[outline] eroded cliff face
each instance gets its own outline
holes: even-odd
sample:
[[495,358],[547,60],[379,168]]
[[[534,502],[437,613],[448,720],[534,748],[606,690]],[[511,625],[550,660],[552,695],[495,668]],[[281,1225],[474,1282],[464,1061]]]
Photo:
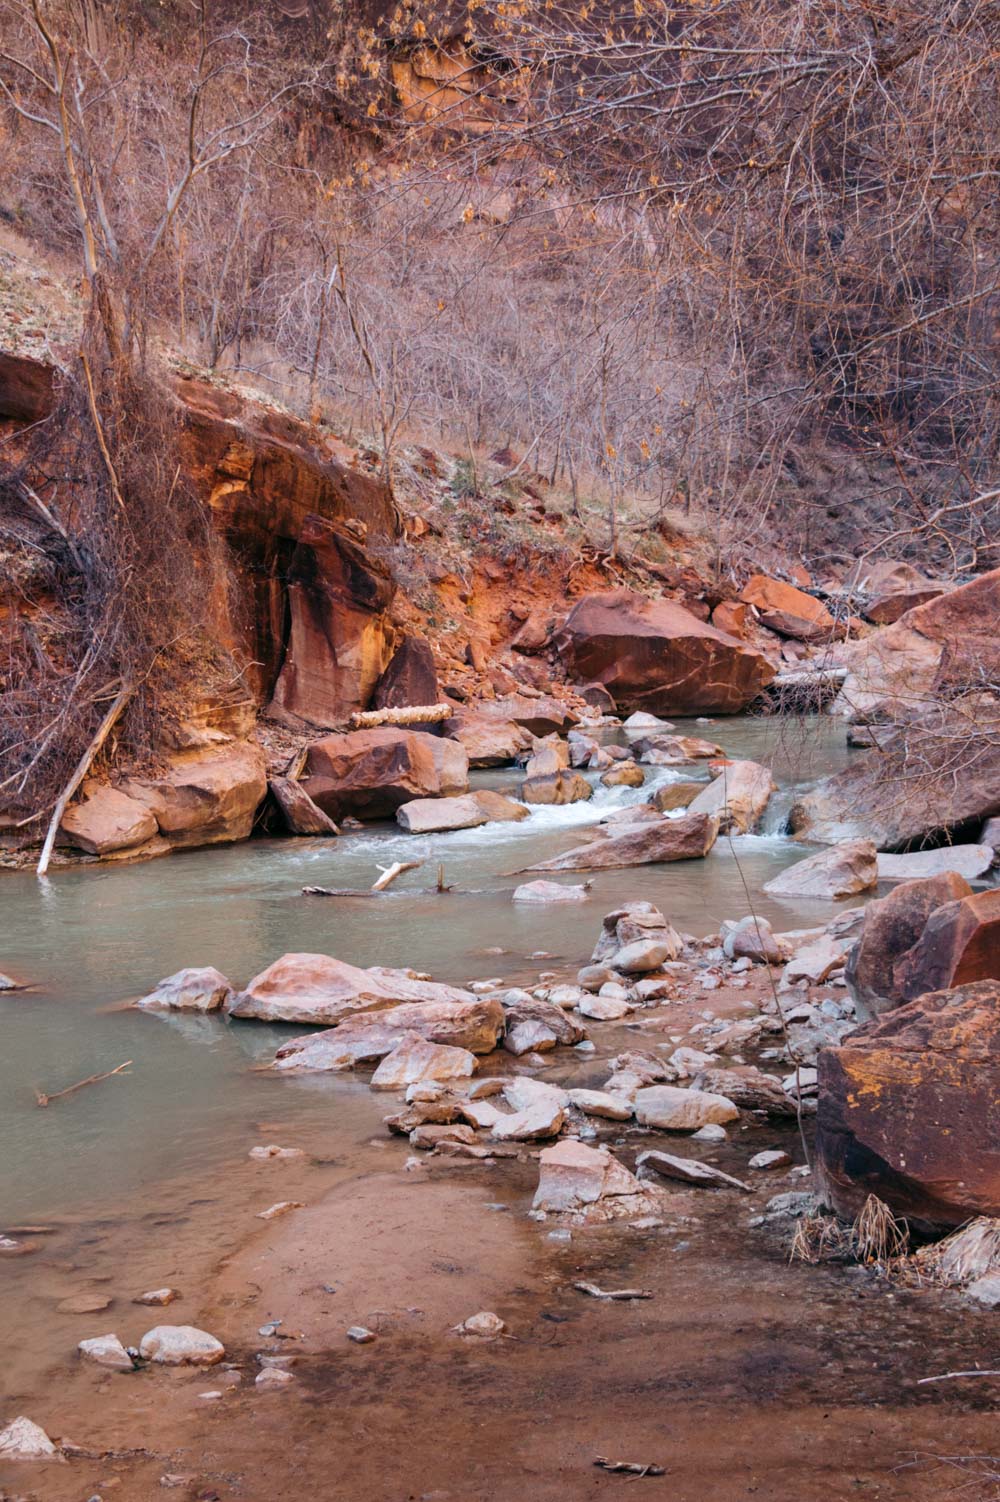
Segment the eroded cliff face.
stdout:
[[[243,695],[261,709],[272,701],[291,716],[323,726],[335,725],[366,704],[391,655],[396,634],[386,615],[396,589],[389,569],[369,549],[390,543],[400,532],[399,516],[387,486],[358,467],[358,453],[332,436],[243,393],[185,375],[174,382],[182,412],[181,458],[225,545],[226,573],[205,581],[211,596],[210,616],[219,646],[241,664]],[[16,449],[19,430],[48,419],[54,408],[61,374],[54,365],[22,355],[0,354],[0,423]],[[9,623],[45,603],[22,592],[8,579],[0,609]],[[206,714],[192,683],[192,713]]]

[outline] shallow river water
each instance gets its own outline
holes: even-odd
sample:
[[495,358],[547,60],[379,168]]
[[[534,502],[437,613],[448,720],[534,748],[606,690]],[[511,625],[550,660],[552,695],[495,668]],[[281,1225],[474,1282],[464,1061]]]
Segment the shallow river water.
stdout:
[[[362,965],[412,966],[454,984],[495,975],[535,974],[543,962],[527,959],[541,950],[573,966],[590,954],[602,915],[627,897],[653,900],[680,929],[702,935],[748,910],[745,883],[757,908],[782,929],[826,921],[832,904],[768,900],[762,883],[807,852],[778,832],[794,792],[847,763],[842,722],[731,719],[678,728],[718,739],[728,755],[770,764],[779,786],[766,822],[773,833],[721,842],[706,860],[595,874],[587,902],[556,908],[512,903],[516,871],[578,843],[581,827],[626,802],[644,800],[657,783],[691,770],[653,769],[643,790],[600,789],[590,803],[534,811],[526,822],[427,837],[410,837],[388,822],[336,840],[265,840],[198,851],[142,864],[56,870],[44,884],[27,873],[0,874],[0,968],[33,983],[33,990],[0,998],[0,1137],[5,1149],[0,1231],[15,1222],[84,1215],[98,1200],[104,1210],[153,1202],[160,1186],[244,1154],[255,1123],[273,1113],[308,1136],[320,1131],[334,1149],[345,1151],[372,1130],[383,1111],[360,1081],[341,1075],[276,1082],[253,1072],[294,1029],[193,1017],[167,1018],[111,1009],[184,965],[215,965],[238,986],[287,951],[319,951]],[[304,885],[368,889],[382,863],[421,858],[426,863],[379,897],[303,897]],[[132,1059],[130,1072],[44,1109],[36,1106],[35,1087],[50,1093]],[[475,773],[478,784],[516,790],[516,772]],[[446,896],[431,890],[439,862],[454,890]]]

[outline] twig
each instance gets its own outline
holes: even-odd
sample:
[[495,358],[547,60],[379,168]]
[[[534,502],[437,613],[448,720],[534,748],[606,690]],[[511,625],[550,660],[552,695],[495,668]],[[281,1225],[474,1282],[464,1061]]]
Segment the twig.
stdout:
[[917,1386],[935,1382],[960,1378],[974,1378],[979,1377],[1000,1378],[1000,1370],[989,1370],[982,1369],[967,1371],[955,1371],[918,1379]]
[[36,873],[39,878],[44,877],[48,868],[58,828],[69,801],[86,775],[94,759],[122,712],[133,691],[132,684],[121,688],[56,803],[40,856]]
[[377,867],[383,874],[372,884],[371,891],[381,891],[387,888],[400,875],[409,870],[418,868],[423,865],[423,861],[411,861],[401,862],[397,861],[388,867]]
[[132,1065],[133,1061],[129,1060],[106,1072],[90,1076],[60,1091],[49,1094],[44,1093],[36,1088],[36,1104],[41,1107],[47,1107],[51,1102],[72,1094],[86,1086],[100,1082],[120,1073]]
[[590,1282],[578,1281],[572,1285],[577,1290],[599,1299],[618,1301],[645,1300],[655,1297],[651,1291],[630,1288],[613,1290],[604,1290]]
[[594,1461],[594,1465],[609,1472],[630,1474],[637,1477],[652,1476],[661,1476],[665,1474],[664,1468],[651,1463],[644,1464],[609,1460],[603,1457],[597,1457]]
[[81,351],[80,356],[86,381],[89,408],[102,458],[107,472],[113,496],[119,507],[124,510],[125,506],[113,460],[107,445],[97,403],[90,367],[86,354]]

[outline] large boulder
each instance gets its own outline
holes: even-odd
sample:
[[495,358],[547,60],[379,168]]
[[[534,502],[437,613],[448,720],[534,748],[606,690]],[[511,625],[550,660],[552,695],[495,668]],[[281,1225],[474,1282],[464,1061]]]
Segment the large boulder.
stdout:
[[467,1001],[427,1001],[406,1003],[390,1009],[353,1016],[337,1027],[295,1038],[278,1049],[272,1068],[281,1072],[316,1072],[347,1069],[383,1059],[408,1039],[417,1038],[482,1055],[493,1051],[505,1029],[503,1006],[494,998],[473,998]]
[[280,958],[251,980],[244,991],[235,995],[227,1005],[229,1016],[275,1022],[313,1023],[332,1027],[355,1014],[386,1010],[404,1003],[425,1004],[463,1004],[473,1001],[472,993],[439,983],[414,979],[410,972],[380,967],[361,969],[325,954],[289,953]]
[[493,767],[513,762],[519,754],[531,747],[531,733],[510,719],[504,719],[475,710],[462,708],[443,723],[444,736],[459,743],[466,752],[470,766],[476,768]]
[[904,1000],[914,1000],[928,991],[949,989],[985,979],[1000,980],[1000,889],[993,888],[947,902],[930,914],[916,943],[894,963],[893,970],[893,987]]
[[923,1233],[950,1229],[977,1215],[1000,1216],[1000,987],[996,981],[982,981],[954,989],[932,992],[858,1029],[840,1048],[820,1051],[818,1063],[818,1103],[815,1170],[822,1196],[843,1216],[854,1216],[872,1193]]
[[916,944],[931,914],[939,908],[971,894],[971,889],[962,877],[954,873],[944,873],[928,878],[904,882],[883,898],[869,902],[865,912],[861,934],[846,956],[845,976],[859,1017],[867,1020],[895,1007],[903,1000],[895,985],[892,971],[896,961]]
[[763,891],[778,896],[839,899],[869,890],[877,885],[877,852],[871,840],[856,839],[843,842],[830,850],[822,850],[785,870],[764,885]]
[[487,815],[472,793],[455,797],[439,798],[418,798],[403,804],[396,811],[396,821],[407,833],[422,834],[471,828],[487,823]]
[[142,846],[158,834],[157,820],[146,805],[117,788],[105,785],[90,790],[81,802],[71,805],[61,818],[60,833],[72,845],[90,854],[101,855]]
[[323,737],[310,746],[305,772],[309,794],[313,801],[333,819],[348,813],[373,818],[392,815],[400,805],[414,799],[462,794],[468,790],[468,762],[464,749],[456,743],[424,732],[386,726]]
[[688,803],[688,813],[718,815],[721,830],[745,834],[754,828],[763,813],[776,786],[768,768],[749,760],[738,760],[726,764],[720,774]]
[[433,706],[439,702],[439,687],[433,655],[429,642],[422,636],[408,635],[403,637],[375,688],[372,702],[374,709]]
[[740,595],[740,600],[757,608],[763,624],[781,635],[801,640],[816,640],[828,636],[834,625],[833,617],[822,603],[794,586],[758,573],[750,578]]
[[658,713],[736,713],[757,696],[775,675],[776,667],[760,651],[700,620],[675,601],[653,600],[637,593],[624,590],[584,597],[571,611],[557,637],[557,648],[571,675],[579,681],[605,684],[620,708]]
[[131,779],[123,786],[129,797],[145,805],[155,819],[160,832],[173,847],[193,847],[248,839],[257,810],[267,793],[266,762],[261,747],[246,741],[231,741],[212,750],[183,753],[171,758],[170,769],[160,778],[140,781]]
[[367,707],[375,687],[390,661],[392,632],[386,613],[396,588],[390,572],[337,523],[312,514],[305,519],[289,566],[287,580],[290,631],[284,662],[274,688],[272,710],[322,727],[340,724],[352,713]]
[[567,705],[553,696],[540,694],[534,697],[520,694],[512,694],[492,700],[483,701],[478,707],[480,712],[488,718],[514,723],[539,738],[555,733],[564,734],[577,723],[579,716]]
[[825,781],[794,804],[790,812],[790,830],[801,838],[824,843],[862,836],[872,838],[881,851],[897,850],[965,827],[1000,813],[1000,739],[996,701],[980,696],[955,705],[936,705],[920,714],[919,718],[880,739],[878,750]]
[[988,845],[961,844],[895,854],[880,853],[878,857],[878,875],[880,883],[904,882],[927,878],[948,872],[955,873],[970,881],[984,875],[994,863],[995,853]]
[[1000,569],[995,569],[969,583],[910,609],[884,630],[845,649],[843,658],[849,670],[834,705],[834,711],[851,716],[882,706],[897,706],[911,712],[921,703],[929,704],[932,692],[943,677],[964,676],[969,685],[980,679],[982,666],[996,666],[998,622],[1000,618]]
[[661,818],[657,821],[627,826],[603,840],[595,840],[525,869],[532,871],[610,869],[664,862],[701,858],[709,853],[718,836],[718,819],[706,814],[688,814],[676,819]]

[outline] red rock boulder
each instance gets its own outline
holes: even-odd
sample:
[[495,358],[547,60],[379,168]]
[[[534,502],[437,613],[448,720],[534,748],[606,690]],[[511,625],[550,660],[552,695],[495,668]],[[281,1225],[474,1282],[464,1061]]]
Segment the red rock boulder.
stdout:
[[347,814],[369,818],[390,817],[405,801],[464,793],[468,787],[468,758],[461,744],[422,732],[387,726],[324,737],[310,746],[304,779],[311,800],[333,820]]
[[735,713],[745,707],[775,677],[776,667],[763,653],[701,621],[676,602],[650,599],[635,592],[624,590],[584,597],[573,609],[555,638],[557,648],[570,674],[579,682],[602,682],[622,710],[657,713]]
[[374,709],[431,706],[439,703],[439,685],[431,646],[423,636],[407,635],[398,645],[385,671],[377,683],[372,701]]
[[871,902],[866,906],[861,934],[846,956],[845,975],[859,1017],[866,1021],[898,1006],[904,1001],[895,984],[893,970],[895,963],[917,943],[931,915],[939,908],[972,894],[968,883],[957,873],[947,872],[932,877],[904,882],[885,897]]
[[995,981],[982,981],[928,994],[857,1030],[840,1049],[821,1050],[818,1061],[818,1103],[815,1170],[820,1194],[841,1216],[854,1216],[872,1193],[924,1233],[950,1229],[977,1215],[1000,1216],[1000,985]]
[[758,573],[751,578],[740,594],[740,600],[746,604],[755,606],[764,625],[782,635],[801,640],[821,639],[827,636],[834,625],[833,617],[822,603],[794,586]]
[[186,848],[248,839],[253,827],[254,817],[267,792],[265,753],[255,744],[235,740],[208,752],[185,753],[172,758],[170,768],[163,776],[146,781],[130,780],[122,786],[127,795],[149,808],[161,833],[172,846]]
[[947,902],[931,913],[915,944],[894,963],[892,972],[894,989],[905,1000],[913,1000],[931,990],[941,990],[987,979],[1000,980],[1000,889],[994,888]]

